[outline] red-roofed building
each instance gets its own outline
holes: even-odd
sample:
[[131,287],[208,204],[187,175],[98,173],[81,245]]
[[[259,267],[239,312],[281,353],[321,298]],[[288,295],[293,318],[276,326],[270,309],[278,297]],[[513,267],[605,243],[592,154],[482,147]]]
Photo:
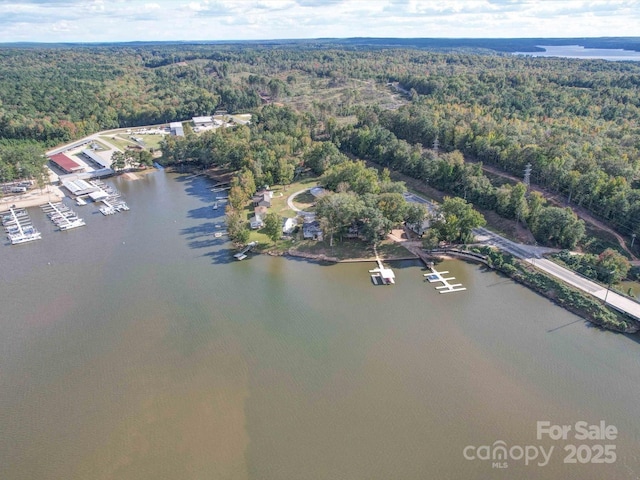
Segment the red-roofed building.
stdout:
[[66,173],[75,173],[84,171],[84,167],[73,160],[67,156],[63,153],[59,153],[50,157],[49,157],[52,163],[56,164],[55,165]]

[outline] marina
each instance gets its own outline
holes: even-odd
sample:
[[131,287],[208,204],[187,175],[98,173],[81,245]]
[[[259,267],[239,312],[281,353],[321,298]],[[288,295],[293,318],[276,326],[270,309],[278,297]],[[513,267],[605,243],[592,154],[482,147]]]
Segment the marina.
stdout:
[[86,225],[85,221],[77,216],[75,212],[61,202],[55,203],[49,202],[40,206],[47,216],[61,231],[64,231],[80,227]]
[[432,264],[429,264],[429,268],[431,269],[431,273],[424,274],[429,283],[437,283],[441,282],[443,284],[435,287],[439,292],[440,294],[461,291],[465,291],[466,289],[461,283],[453,284],[449,283],[450,281],[455,280],[455,277],[450,277],[446,278],[442,276],[449,273],[449,271],[438,271],[434,268]]
[[91,198],[96,202],[101,201],[104,205],[99,210],[104,216],[112,215],[121,212],[130,210],[130,207],[121,198],[121,194],[114,187],[110,186],[99,180],[95,180],[90,182],[93,186],[98,188],[98,191],[90,194]]
[[36,230],[33,226],[30,218],[26,210],[14,208],[13,207],[6,211],[0,213],[2,217],[2,223],[7,233],[7,237],[12,245],[20,244],[30,242],[36,240],[41,239],[41,233]]

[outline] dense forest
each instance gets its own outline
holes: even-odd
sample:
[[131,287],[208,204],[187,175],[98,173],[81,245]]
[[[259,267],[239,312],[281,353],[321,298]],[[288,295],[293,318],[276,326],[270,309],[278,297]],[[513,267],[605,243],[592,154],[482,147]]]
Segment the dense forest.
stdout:
[[543,243],[573,247],[585,228],[570,210],[546,204],[544,199],[518,184],[499,182],[484,173],[483,164],[522,179],[525,166],[531,165],[531,182],[604,220],[627,237],[640,232],[640,62],[536,58],[493,53],[440,52],[411,48],[303,42],[277,45],[175,45],[171,44],[2,48],[0,56],[0,181],[34,175],[39,160],[27,161],[23,152],[65,142],[102,129],[161,123],[209,114],[219,109],[257,113],[255,124],[218,136],[199,137],[191,142],[170,140],[165,149],[166,161],[218,164],[224,156],[235,168],[248,168],[264,183],[280,182],[295,174],[297,167],[308,167],[320,174],[342,159],[341,155],[366,159],[522,223]]

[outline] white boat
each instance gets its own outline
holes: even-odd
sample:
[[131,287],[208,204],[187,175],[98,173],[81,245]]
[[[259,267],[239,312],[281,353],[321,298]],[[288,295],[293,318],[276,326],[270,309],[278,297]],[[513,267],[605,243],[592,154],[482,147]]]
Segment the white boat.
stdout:
[[106,216],[108,215],[112,215],[116,213],[116,210],[112,207],[108,207],[104,206],[99,209],[102,214]]

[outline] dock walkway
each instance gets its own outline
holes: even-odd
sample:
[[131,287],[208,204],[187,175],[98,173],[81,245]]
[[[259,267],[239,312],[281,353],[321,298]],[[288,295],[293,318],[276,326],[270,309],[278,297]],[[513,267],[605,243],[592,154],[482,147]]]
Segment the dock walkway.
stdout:
[[11,207],[8,211],[1,212],[2,223],[7,233],[7,237],[13,246],[14,245],[41,239],[41,233],[34,228],[28,214],[25,209]]
[[75,212],[65,205],[60,202],[54,203],[48,202],[45,204],[41,205],[42,210],[46,213],[50,220],[62,231],[64,231],[80,227],[85,225],[84,220],[78,217]]
[[467,290],[461,283],[453,284],[449,283],[450,281],[455,280],[455,277],[450,277],[446,278],[442,275],[450,273],[447,271],[442,271],[438,272],[432,265],[428,265],[432,272],[422,275],[431,283],[437,283],[441,281],[442,285],[435,287],[441,293],[448,293]]
[[377,249],[374,244],[374,251],[376,258],[375,260],[378,266],[376,269],[370,270],[372,282],[376,285],[381,284],[386,285],[395,284],[395,274],[392,269],[385,268],[382,263],[377,252]]

